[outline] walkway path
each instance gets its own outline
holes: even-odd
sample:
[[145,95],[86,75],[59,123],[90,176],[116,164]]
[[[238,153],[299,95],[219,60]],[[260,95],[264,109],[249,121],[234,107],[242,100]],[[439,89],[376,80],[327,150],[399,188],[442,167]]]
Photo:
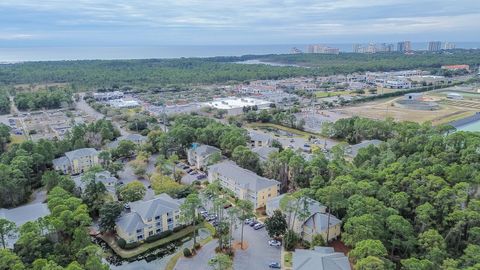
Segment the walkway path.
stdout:
[[212,268],[208,265],[208,261],[215,256],[215,249],[218,245],[218,240],[214,239],[201,248],[195,256],[191,258],[187,258],[183,257],[179,259],[174,269],[175,270],[211,270]]

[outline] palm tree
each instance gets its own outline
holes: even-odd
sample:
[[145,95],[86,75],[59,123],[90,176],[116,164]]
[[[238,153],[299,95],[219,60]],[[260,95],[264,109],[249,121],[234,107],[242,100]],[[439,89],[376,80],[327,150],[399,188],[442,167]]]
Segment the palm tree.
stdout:
[[238,218],[240,219],[241,223],[241,247],[243,250],[244,227],[244,223],[245,224],[244,220],[248,218],[250,218],[254,216],[253,211],[253,204],[251,201],[245,200],[239,200],[236,207],[237,207],[240,213],[239,212]]

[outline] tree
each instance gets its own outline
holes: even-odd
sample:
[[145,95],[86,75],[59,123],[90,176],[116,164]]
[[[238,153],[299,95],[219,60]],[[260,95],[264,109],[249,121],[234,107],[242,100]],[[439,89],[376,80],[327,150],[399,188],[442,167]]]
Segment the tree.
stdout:
[[232,160],[234,160],[240,167],[259,173],[260,171],[260,163],[258,155],[245,146],[241,145],[236,147],[233,151],[232,156]]
[[326,242],[321,234],[314,234],[312,238],[311,247],[312,249],[317,246],[325,246],[326,244]]
[[134,155],[136,147],[135,143],[131,141],[127,140],[121,140],[118,144],[118,146],[113,150],[114,156],[121,158],[124,158],[131,157]]
[[240,220],[241,224],[241,248],[243,249],[244,228],[245,220],[253,217],[253,209],[254,207],[252,202],[248,200],[239,200],[237,203],[236,207],[238,208],[239,212],[238,219]]
[[356,216],[348,219],[344,227],[345,232],[343,234],[342,238],[346,245],[355,247],[357,243],[363,240],[373,239],[374,240],[379,239],[382,234],[384,230],[382,225],[379,221],[374,215],[370,214],[365,214],[360,216]]
[[406,219],[399,215],[392,215],[387,218],[386,223],[387,230],[389,231],[391,236],[390,243],[390,254],[393,255],[396,248],[399,248],[403,255],[404,254],[414,249],[415,243],[415,239],[413,227]]
[[194,227],[193,240],[193,244],[195,247],[196,243],[196,230],[197,210],[202,204],[198,194],[192,193],[186,197],[184,202],[183,203],[180,207],[181,213],[181,218],[182,222],[187,223],[192,223],[193,227]]
[[119,193],[121,198],[126,202],[131,202],[135,201],[140,200],[145,196],[146,190],[146,189],[142,182],[138,181],[134,181],[125,185],[119,189]]
[[288,228],[287,223],[285,216],[279,209],[275,210],[272,216],[267,218],[265,221],[266,231],[267,229],[268,234],[271,238],[278,237],[284,235]]
[[402,269],[409,270],[431,270],[435,269],[434,266],[434,264],[430,261],[426,259],[408,258],[410,259],[407,259],[401,260]]
[[386,266],[384,261],[377,257],[372,256],[368,256],[368,257],[361,259],[357,262],[356,267],[355,269],[360,270],[387,270]]
[[123,209],[123,205],[121,203],[117,202],[108,202],[101,206],[99,213],[100,221],[100,228],[102,232],[106,232],[113,231],[115,227],[115,222],[116,220],[120,215]]
[[223,254],[219,253],[221,254],[218,254],[213,258],[208,261],[208,265],[212,267],[215,270],[226,270],[231,269],[231,268],[233,265],[233,263],[231,259],[228,255]]
[[3,248],[5,249],[7,245],[7,238],[12,237],[15,233],[17,230],[16,224],[13,222],[3,218],[0,218],[0,238]]
[[354,249],[351,250],[348,255],[352,260],[354,262],[358,261],[365,258],[372,256],[380,258],[388,256],[387,255],[387,251],[381,241],[377,240],[373,240],[367,239],[369,240],[363,240],[357,243]]
[[21,270],[26,269],[26,268],[19,257],[14,253],[11,251],[7,249],[3,248],[4,249],[0,249],[0,269],[3,270]]
[[90,212],[96,215],[102,205],[105,201],[106,192],[107,192],[105,185],[101,182],[95,180],[95,171],[89,171],[82,177],[82,181],[86,182],[85,189],[82,195],[83,202],[88,206]]

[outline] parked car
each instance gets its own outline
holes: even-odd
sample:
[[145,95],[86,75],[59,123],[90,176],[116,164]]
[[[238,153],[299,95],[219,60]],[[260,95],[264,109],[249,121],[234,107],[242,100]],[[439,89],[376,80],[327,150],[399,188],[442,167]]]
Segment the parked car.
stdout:
[[280,263],[278,262],[272,262],[270,263],[269,264],[269,268],[280,269],[281,267]]
[[269,240],[268,243],[270,246],[279,247],[281,246],[281,242],[273,239],[271,240]]
[[253,221],[249,224],[252,228],[253,227],[260,222],[253,220],[255,221]]
[[203,179],[207,177],[206,176],[205,174],[201,174],[196,176],[197,180]]
[[201,210],[203,211],[200,211],[200,214],[204,215],[202,214],[208,214],[208,211],[204,210]]
[[254,219],[245,219],[244,224],[249,225],[253,220]]
[[258,223],[252,227],[256,230],[258,230],[266,226],[264,224],[259,222],[260,223]]

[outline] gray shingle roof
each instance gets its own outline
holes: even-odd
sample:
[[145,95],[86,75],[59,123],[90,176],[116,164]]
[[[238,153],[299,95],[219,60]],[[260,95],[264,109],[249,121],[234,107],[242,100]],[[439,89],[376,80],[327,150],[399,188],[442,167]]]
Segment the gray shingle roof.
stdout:
[[181,204],[179,201],[172,198],[168,195],[163,193],[156,196],[152,199],[147,201],[141,201],[131,202],[130,205],[131,212],[123,215],[116,220],[116,225],[122,228],[126,232],[131,233],[135,233],[136,230],[144,228],[145,224],[144,221],[150,219],[154,220],[156,216],[161,216],[168,212],[174,212],[179,210]]
[[372,145],[377,146],[384,142],[379,140],[373,139],[375,140],[365,140],[357,144],[353,145],[350,146],[347,150],[347,154],[353,157],[355,157],[360,149],[367,147],[370,145]]
[[54,167],[58,167],[69,166],[70,164],[69,160],[66,156],[62,156],[62,157],[57,158],[53,160],[52,159],[52,163]]
[[263,133],[252,131],[249,134],[250,139],[254,141],[267,141],[272,139],[271,136],[268,135]]
[[65,153],[65,155],[71,162],[71,160],[87,156],[97,155],[98,153],[98,151],[96,149],[92,148],[82,148],[80,149],[79,149],[71,151]]
[[293,254],[293,258],[292,258],[294,270],[351,270],[351,267],[347,257],[342,253],[334,252],[333,248],[327,247],[315,247],[315,250],[309,250],[297,249]]
[[220,149],[217,148],[213,146],[207,145],[200,145],[194,149],[194,152],[199,156],[201,156],[205,157],[213,153],[217,152],[221,152]]
[[42,203],[35,203],[37,204],[32,204],[16,207],[17,208],[8,209],[0,208],[0,218],[4,218],[13,222],[18,226],[20,226],[29,221],[33,221],[38,219],[38,218],[46,216],[50,214],[50,212],[46,204]]
[[[307,198],[308,204],[308,208],[310,215],[312,215],[316,213],[325,213],[326,209],[326,207],[319,202],[309,198]],[[288,194],[283,194],[281,195],[273,198],[267,201],[266,206],[267,204],[267,210],[274,209],[279,209],[280,207],[280,201]]]
[[252,149],[253,152],[258,154],[259,158],[263,161],[266,161],[268,158],[270,154],[275,152],[278,153],[279,149],[275,147],[271,147],[263,146],[261,147],[257,147]]
[[269,187],[278,185],[280,183],[276,180],[270,179],[262,177],[251,171],[240,167],[232,161],[223,161],[223,162],[212,165],[209,168],[209,172],[216,172],[226,177],[235,181],[239,185],[256,192]]
[[[311,228],[315,229],[316,233],[320,233],[327,230],[328,214],[318,213],[318,212],[313,214],[306,220],[304,224]],[[330,217],[329,224],[330,222],[330,227],[341,223],[341,221],[331,214]]]
[[125,140],[130,141],[136,143],[140,142],[145,142],[147,139],[147,137],[139,134],[127,134],[129,135],[122,136],[116,139],[116,140],[109,143],[107,145],[108,148],[117,148],[120,142]]

